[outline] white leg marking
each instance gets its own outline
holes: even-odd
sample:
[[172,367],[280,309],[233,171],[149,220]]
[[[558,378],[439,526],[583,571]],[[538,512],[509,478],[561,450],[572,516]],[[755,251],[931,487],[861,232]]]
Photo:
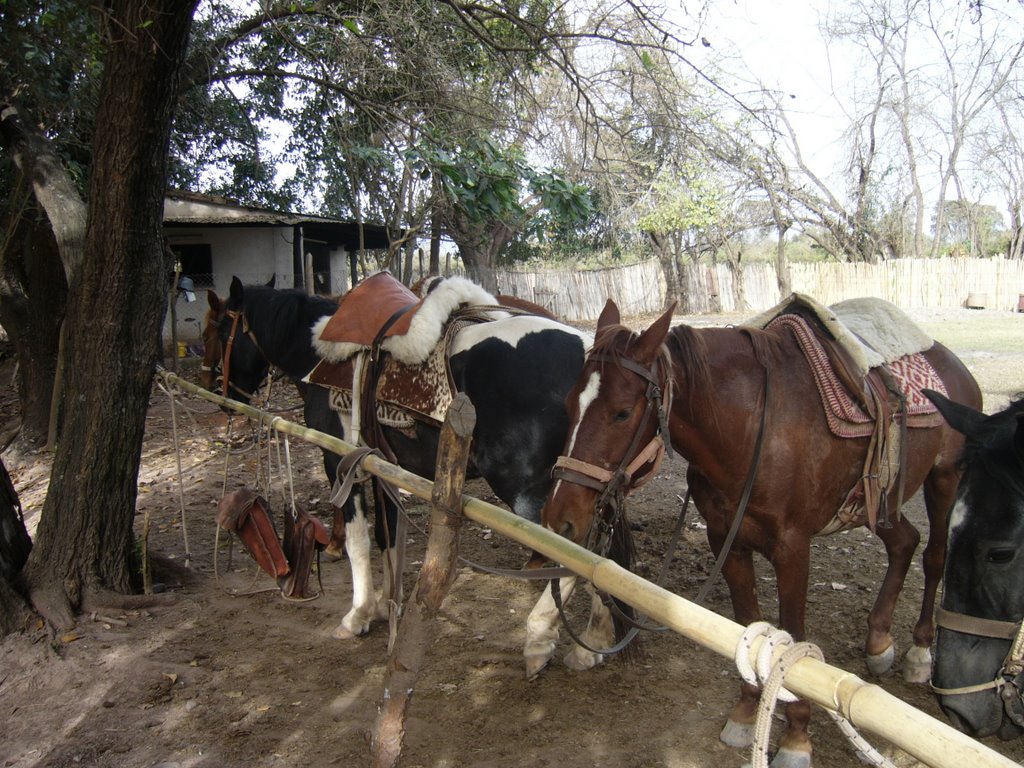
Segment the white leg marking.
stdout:
[[929,648],[916,646],[911,646],[904,658],[903,667],[903,677],[906,682],[914,684],[924,684],[930,680],[932,669],[932,657]]
[[[580,639],[591,648],[598,649],[607,649],[614,643],[614,626],[610,612],[591,585],[588,583],[587,588],[591,595],[591,612],[587,627]],[[565,665],[575,671],[585,671],[605,661],[605,655],[588,650],[578,644],[574,644],[572,649],[566,656],[564,660]]]
[[884,651],[876,655],[866,655],[866,662],[868,670],[873,676],[880,676],[889,670],[893,665],[896,655],[896,648],[894,643]]
[[[559,612],[551,595],[550,584],[548,584],[527,619],[526,639],[523,652],[525,660],[527,679],[532,678],[542,670],[552,658],[559,633]],[[565,577],[560,580],[560,591],[563,601],[567,600],[575,586],[576,577]]]
[[370,537],[365,513],[361,499],[357,496],[353,496],[356,512],[353,520],[346,525],[346,537],[345,546],[351,566],[353,595],[351,608],[333,634],[341,639],[349,639],[367,632],[376,611],[376,601],[373,590],[373,580],[370,562]]

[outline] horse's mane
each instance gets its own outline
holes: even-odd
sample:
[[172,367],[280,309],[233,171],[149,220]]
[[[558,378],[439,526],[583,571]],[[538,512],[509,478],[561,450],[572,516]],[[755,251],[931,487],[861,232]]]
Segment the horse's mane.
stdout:
[[311,329],[314,323],[323,316],[333,314],[337,307],[337,301],[317,295],[311,295],[300,289],[277,289],[264,286],[246,286],[243,295],[243,310],[251,328],[266,349],[287,350],[301,340],[304,347],[312,347]]
[[1024,476],[1021,472],[1021,463],[1024,458],[1016,454],[1015,434],[1020,423],[1019,419],[1024,418],[1024,393],[1018,393],[1008,407],[985,420],[983,428],[972,434],[966,442],[960,464],[963,469],[977,467],[1001,485],[1011,489],[1017,494],[1024,494]]

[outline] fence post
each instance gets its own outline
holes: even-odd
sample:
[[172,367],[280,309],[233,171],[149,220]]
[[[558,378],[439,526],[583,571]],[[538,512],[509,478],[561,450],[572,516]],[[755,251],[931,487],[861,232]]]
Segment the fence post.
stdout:
[[382,701],[371,739],[372,765],[376,768],[394,767],[400,756],[405,729],[406,714],[427,648],[432,642],[435,632],[435,617],[457,574],[458,535],[462,517],[462,493],[476,416],[474,407],[466,395],[460,392],[450,406],[441,432],[432,497],[431,527],[424,559],[413,595],[406,607],[386,669]]

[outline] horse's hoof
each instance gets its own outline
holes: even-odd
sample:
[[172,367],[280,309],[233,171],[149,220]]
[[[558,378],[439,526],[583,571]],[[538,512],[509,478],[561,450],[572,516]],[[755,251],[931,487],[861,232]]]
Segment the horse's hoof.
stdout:
[[343,559],[344,555],[343,549],[327,546],[323,551],[324,558],[331,562],[335,562]]
[[358,636],[343,625],[339,625],[332,633],[333,638],[341,640],[351,640]]
[[368,633],[370,628],[370,621],[360,623],[357,619],[346,616],[338,627],[334,630],[333,635],[334,639],[347,640],[351,640],[357,637]]
[[745,724],[729,719],[727,721],[720,734],[720,741],[727,745],[732,747],[745,748],[753,745],[754,735],[754,724]]
[[913,684],[925,684],[930,681],[932,669],[932,660],[930,649],[926,647],[912,646],[904,657],[903,666],[903,675],[905,682]]
[[771,768],[811,768],[811,753],[808,751],[787,749],[783,748],[778,750],[775,756],[770,763]]
[[895,645],[893,644],[880,654],[874,655],[868,654],[866,658],[866,662],[869,673],[875,676],[881,676],[892,668],[895,658]]
[[375,621],[390,621],[390,611],[389,602],[382,599],[374,610],[373,619]]
[[524,655],[526,674],[526,680],[533,680],[548,664],[553,654],[551,653],[543,654],[538,654]]
[[563,663],[570,669],[577,672],[582,672],[590,669],[600,664],[603,660],[602,655],[587,651],[579,646],[575,646],[564,658]]

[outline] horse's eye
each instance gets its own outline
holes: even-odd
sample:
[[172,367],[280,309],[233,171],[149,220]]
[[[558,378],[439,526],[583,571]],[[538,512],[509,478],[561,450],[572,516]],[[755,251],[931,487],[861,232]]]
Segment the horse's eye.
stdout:
[[631,414],[631,409],[627,408],[619,411],[615,416],[614,421],[620,423],[628,420]]
[[1004,564],[1010,562],[1015,557],[1015,549],[1010,547],[991,548],[987,553],[986,558],[987,562],[995,564]]

